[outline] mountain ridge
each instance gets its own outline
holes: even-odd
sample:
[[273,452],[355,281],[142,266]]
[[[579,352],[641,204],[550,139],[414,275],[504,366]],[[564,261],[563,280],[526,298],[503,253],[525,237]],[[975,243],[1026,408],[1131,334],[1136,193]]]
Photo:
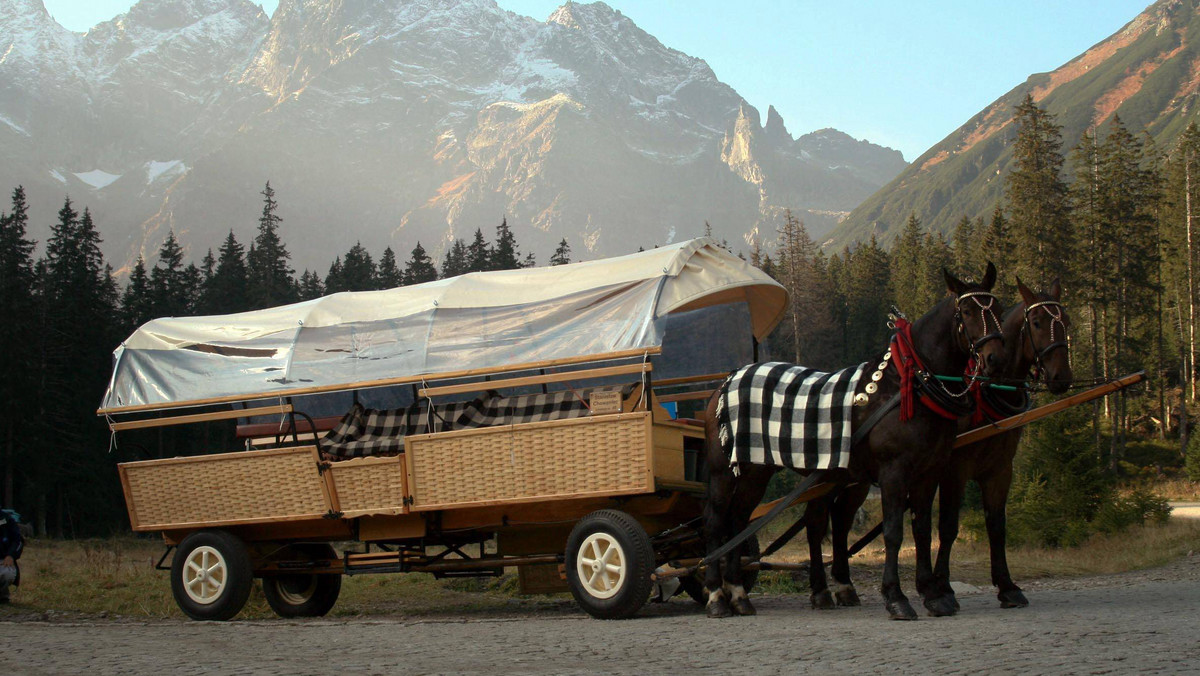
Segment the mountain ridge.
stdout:
[[565,236],[580,256],[610,255],[669,241],[711,223],[715,234],[737,243],[771,229],[782,208],[794,208],[820,234],[905,165],[899,153],[825,129],[793,139],[777,111],[769,107],[766,122],[702,60],[667,47],[618,11],[602,3],[566,3],[543,22],[502,9],[492,0],[403,0],[283,0],[270,18],[248,0],[141,0],[126,12],[83,33],[68,32],[52,20],[39,0],[0,0],[15,10],[1,21],[0,52],[0,154],[11,160],[0,168],[0,184],[25,184],[36,213],[54,213],[64,191],[92,210],[105,235],[105,253],[125,267],[139,254],[150,258],[171,228],[196,260],[233,228],[242,242],[250,238],[261,204],[258,193],[268,178],[277,192],[287,240],[298,268],[323,268],[356,239],[376,253],[388,244],[402,254],[419,240],[437,257],[451,240],[507,219],[525,250],[544,256]]

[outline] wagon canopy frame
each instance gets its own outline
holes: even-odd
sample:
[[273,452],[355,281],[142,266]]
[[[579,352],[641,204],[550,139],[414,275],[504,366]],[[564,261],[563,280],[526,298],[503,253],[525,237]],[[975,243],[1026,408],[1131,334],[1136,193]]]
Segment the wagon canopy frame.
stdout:
[[721,248],[710,238],[701,238],[626,256],[551,267],[476,273],[410,286],[378,291],[345,292],[280,307],[228,315],[156,319],[140,327],[115,350],[112,376],[98,414],[122,414],[335,392],[650,355],[660,352],[668,314],[730,303],[748,304],[752,335],[762,340],[781,321],[789,301],[785,289],[763,272]]

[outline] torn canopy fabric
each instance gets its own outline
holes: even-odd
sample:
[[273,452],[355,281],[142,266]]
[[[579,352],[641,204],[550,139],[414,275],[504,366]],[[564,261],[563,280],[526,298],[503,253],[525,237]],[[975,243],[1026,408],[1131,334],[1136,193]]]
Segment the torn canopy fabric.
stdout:
[[661,346],[666,314],[724,303],[747,302],[754,335],[765,338],[782,316],[787,303],[786,291],[767,275],[704,238],[627,256],[553,267],[477,273],[391,290],[341,293],[281,307],[222,316],[155,319],[139,328],[114,352],[114,369],[100,412],[194,405],[234,397],[247,400],[299,393],[317,388],[359,387],[369,383],[468,370],[496,368]]

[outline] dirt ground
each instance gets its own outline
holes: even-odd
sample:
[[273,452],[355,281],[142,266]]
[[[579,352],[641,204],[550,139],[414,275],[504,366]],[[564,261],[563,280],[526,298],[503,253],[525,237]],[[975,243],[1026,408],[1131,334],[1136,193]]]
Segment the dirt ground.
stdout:
[[444,674],[477,673],[535,674],[682,673],[689,671],[738,674],[903,672],[962,673],[1200,673],[1200,551],[1168,566],[1118,575],[1031,583],[1024,586],[1032,604],[1025,609],[1001,610],[991,590],[960,594],[960,615],[905,623],[887,621],[877,590],[860,588],[864,607],[829,611],[812,611],[802,595],[756,596],[758,616],[709,621],[690,600],[650,606],[632,621],[596,621],[575,610],[492,612],[418,620],[398,618],[210,623],[175,621],[140,622],[46,617],[0,624],[6,665],[16,674],[91,674],[192,673],[251,674]]

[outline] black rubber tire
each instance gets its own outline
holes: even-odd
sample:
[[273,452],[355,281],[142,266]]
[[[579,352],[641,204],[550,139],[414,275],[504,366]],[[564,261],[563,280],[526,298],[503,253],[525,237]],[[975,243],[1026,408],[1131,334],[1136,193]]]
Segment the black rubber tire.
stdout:
[[[181,610],[191,619],[209,621],[226,621],[237,615],[246,604],[253,584],[253,567],[247,548],[239,538],[225,531],[217,530],[204,530],[191,533],[180,542],[174,554],[171,569],[171,586],[174,597]],[[225,569],[224,584],[217,597],[209,603],[200,603],[187,594],[183,578],[186,560],[199,547],[209,547],[216,551],[224,561]]]
[[[698,573],[692,576],[680,578],[681,589],[698,605],[706,606],[708,602],[708,593],[704,586],[703,576]],[[752,559],[758,558],[760,551],[757,535],[752,535],[743,546],[743,556],[748,556]],[[743,571],[743,587],[746,592],[750,593],[758,579],[759,571]]]
[[[572,594],[583,610],[597,619],[624,619],[635,615],[649,599],[652,586],[651,575],[654,569],[654,553],[650,539],[643,527],[630,514],[617,510],[599,510],[588,515],[578,522],[568,537],[566,552],[566,569],[568,584]],[[614,594],[606,598],[597,597],[591,593],[580,579],[577,567],[578,554],[588,538],[597,533],[606,533],[619,546],[624,555],[624,576]]]
[[[264,575],[262,579],[263,593],[270,607],[282,618],[319,617],[326,615],[335,605],[340,593],[342,578],[340,574],[301,573]],[[288,549],[296,550],[284,554],[290,559],[328,560],[336,558],[336,553],[330,545],[294,545]]]

